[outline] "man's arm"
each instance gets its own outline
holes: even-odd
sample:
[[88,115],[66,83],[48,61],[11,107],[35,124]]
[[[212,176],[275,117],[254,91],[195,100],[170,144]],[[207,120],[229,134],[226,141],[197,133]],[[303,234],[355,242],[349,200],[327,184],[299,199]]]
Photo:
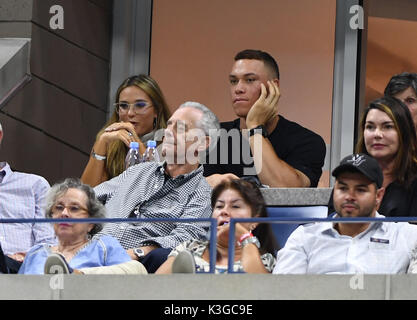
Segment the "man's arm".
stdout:
[[129,172],[135,168],[135,166],[129,168],[121,174],[120,175],[100,184],[94,188],[95,194],[96,192],[96,197],[104,204],[106,204],[114,192],[116,190],[119,188],[125,178],[129,173]]
[[[311,183],[310,179],[307,175],[293,167],[278,157],[272,145],[269,140],[260,134],[255,134],[249,137],[249,142],[254,161],[254,165],[258,176],[262,184],[272,187],[310,187]],[[249,112],[246,119],[246,125],[248,130],[255,128],[260,125],[267,127],[268,123],[275,117],[278,117],[278,104],[280,93],[277,83],[268,80],[269,93],[268,94],[265,86],[261,83],[261,95]]]
[[[311,183],[309,178],[305,174],[291,166],[277,156],[273,147],[269,140],[259,134],[255,134],[249,138],[250,146],[253,154],[254,164],[259,180],[264,184],[274,188],[283,187],[310,187]],[[261,152],[258,151],[260,148]]]
[[304,226],[299,226],[290,236],[287,241],[285,245],[282,249],[278,251],[277,256],[277,261],[274,269],[272,274],[306,274],[308,269],[308,259],[307,254],[304,248]]
[[[170,248],[174,248],[181,243],[191,239],[204,239],[207,237],[209,226],[209,222],[193,222],[191,223],[188,222],[184,223],[176,223],[176,227],[167,235],[156,236],[146,240],[145,243],[155,247]],[[211,190],[208,188],[204,190],[197,190],[192,193],[188,202],[180,218],[186,219],[205,218],[210,218],[212,213],[210,201],[210,194]],[[155,249],[151,247],[150,250]]]

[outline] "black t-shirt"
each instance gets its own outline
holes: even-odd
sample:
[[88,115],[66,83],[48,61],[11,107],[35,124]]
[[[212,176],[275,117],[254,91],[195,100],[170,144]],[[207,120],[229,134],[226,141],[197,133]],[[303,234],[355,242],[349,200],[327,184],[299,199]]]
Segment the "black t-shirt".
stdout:
[[[389,184],[386,188],[382,201],[378,210],[378,213],[388,217],[398,217],[417,216],[417,178],[415,178],[409,188],[406,187],[397,182],[393,182]],[[333,204],[333,190],[329,200],[328,209],[328,213],[330,214],[336,211]]]
[[[276,128],[267,137],[271,143],[278,157],[294,168],[302,172],[310,179],[311,187],[316,187],[321,176],[326,152],[325,143],[321,136],[302,126],[286,119],[280,115]],[[216,146],[210,153],[206,160],[204,167],[204,176],[208,176],[214,174],[221,174],[232,173],[239,177],[256,176],[252,155],[248,141],[242,137],[240,130],[240,118],[233,121],[221,123],[222,132],[219,140]]]

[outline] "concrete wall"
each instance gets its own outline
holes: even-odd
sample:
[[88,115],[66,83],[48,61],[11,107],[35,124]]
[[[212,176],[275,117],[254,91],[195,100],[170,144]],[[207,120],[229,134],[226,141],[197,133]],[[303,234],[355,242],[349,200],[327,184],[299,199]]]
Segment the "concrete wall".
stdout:
[[68,275],[1,275],[0,280],[0,299],[41,300],[188,300],[314,300],[389,300],[417,299],[417,277],[411,274],[401,275],[279,275],[235,274],[223,275],[201,274],[196,275],[184,274],[172,275],[92,275],[88,276]]
[[[0,159],[8,161],[15,170],[43,175],[51,184],[63,178],[71,176],[80,177],[86,164],[97,132],[103,125],[106,119],[109,76],[112,12],[112,0],[0,0],[0,37],[22,37],[31,39],[30,66],[32,80],[9,101],[0,111],[0,118],[4,131],[4,137],[0,151]],[[50,20],[54,14],[49,13],[52,5],[61,5],[64,11],[64,29],[50,29]]]

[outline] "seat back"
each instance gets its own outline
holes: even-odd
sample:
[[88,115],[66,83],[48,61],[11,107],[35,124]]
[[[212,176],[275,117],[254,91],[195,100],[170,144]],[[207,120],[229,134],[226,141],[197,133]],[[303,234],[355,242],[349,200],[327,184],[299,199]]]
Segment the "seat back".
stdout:
[[[327,206],[306,206],[288,207],[284,206],[276,207],[269,206],[267,209],[267,213],[269,217],[301,218],[326,218],[328,215],[328,210]],[[290,235],[300,224],[294,223],[271,223],[272,229],[280,247],[283,248],[287,240]]]

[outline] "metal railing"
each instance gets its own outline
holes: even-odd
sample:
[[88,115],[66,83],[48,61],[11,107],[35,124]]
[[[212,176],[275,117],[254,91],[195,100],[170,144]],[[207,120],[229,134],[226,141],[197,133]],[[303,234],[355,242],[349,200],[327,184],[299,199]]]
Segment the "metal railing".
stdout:
[[181,223],[193,223],[210,222],[209,234],[210,240],[209,252],[210,258],[210,273],[214,273],[215,269],[216,257],[216,247],[217,239],[216,235],[217,225],[217,220],[213,218],[193,218],[195,219],[187,218],[112,218],[96,219],[90,218],[80,219],[68,218],[60,219],[47,218],[43,219],[0,219],[0,224],[3,223],[57,223],[61,222],[78,223],[94,223],[98,224],[113,223],[119,223],[158,222]]
[[[209,260],[210,269],[209,273],[214,273],[216,268],[217,240],[217,220],[214,218],[189,218],[185,219],[179,218],[118,218],[92,219],[93,218],[78,219],[70,218],[60,219],[47,218],[43,219],[0,219],[0,223],[56,223],[60,222],[81,223],[101,223],[99,224],[112,223],[165,222],[172,223],[195,223],[210,222],[209,235],[209,250],[210,262]],[[230,227],[229,232],[228,255],[228,273],[236,273],[233,269],[234,264],[235,248],[236,243],[235,239],[236,223],[276,223],[303,224],[317,222],[324,222],[363,223],[398,222],[417,222],[417,217],[394,217],[372,218],[346,218],[338,217],[316,218],[307,218],[269,217],[262,218],[232,218],[229,223]]]

